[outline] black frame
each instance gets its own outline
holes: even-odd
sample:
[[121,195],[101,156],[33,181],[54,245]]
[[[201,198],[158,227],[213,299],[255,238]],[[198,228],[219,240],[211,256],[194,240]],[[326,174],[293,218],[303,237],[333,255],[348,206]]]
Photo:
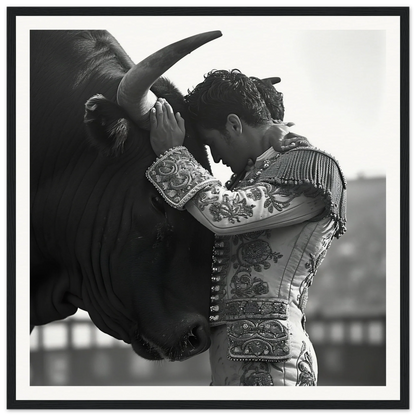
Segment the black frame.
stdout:
[[[409,7],[296,7],[292,8],[256,7],[166,7],[162,8],[132,7],[117,8],[111,7],[12,7],[7,9],[7,173],[7,300],[7,409],[219,409],[358,409],[409,409],[409,218]],[[400,297],[401,307],[400,400],[376,400],[372,401],[350,400],[319,400],[296,401],[252,400],[247,401],[225,400],[212,401],[208,400],[148,401],[113,400],[109,401],[94,400],[90,401],[76,400],[71,401],[51,400],[16,400],[16,330],[15,326],[16,312],[16,240],[15,236],[16,226],[16,101],[15,93],[16,79],[16,17],[21,16],[86,16],[90,15],[111,16],[134,15],[183,15],[260,16],[264,15],[301,16],[400,16],[400,102],[401,106],[400,119],[401,151],[400,178],[401,182],[400,193],[400,244],[401,265],[400,270],[401,293]]]

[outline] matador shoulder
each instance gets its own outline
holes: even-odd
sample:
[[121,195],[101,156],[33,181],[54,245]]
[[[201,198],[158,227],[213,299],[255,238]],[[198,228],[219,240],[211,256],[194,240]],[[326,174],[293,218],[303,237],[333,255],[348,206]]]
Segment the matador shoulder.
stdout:
[[334,157],[327,153],[318,149],[311,147],[300,147],[282,154],[276,161],[263,171],[259,180],[284,187],[301,189],[304,195],[313,197],[320,196],[326,201],[327,208],[322,216],[330,215],[334,220],[338,222],[338,230],[336,236],[338,237],[346,231],[346,181],[339,164]]

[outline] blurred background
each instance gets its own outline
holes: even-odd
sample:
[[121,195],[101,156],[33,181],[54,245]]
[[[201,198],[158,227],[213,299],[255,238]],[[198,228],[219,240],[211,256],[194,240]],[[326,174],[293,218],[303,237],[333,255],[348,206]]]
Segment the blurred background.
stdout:
[[[88,19],[87,25],[77,20],[54,18],[50,27],[71,28],[108,29],[136,63],[169,43],[201,32],[220,29],[224,36],[194,52],[169,70],[165,75],[184,93],[201,81],[208,70],[238,68],[246,74],[260,77],[281,76],[282,82],[275,87],[284,94],[286,112],[285,121],[296,122],[292,130],[307,137],[314,145],[334,155],[339,161],[348,181],[347,232],[341,239],[334,241],[310,288],[306,326],[315,347],[319,363],[319,385],[335,386],[386,385],[386,181],[398,160],[398,117],[400,109],[397,101],[398,81],[395,62],[389,61],[388,34],[368,17],[320,18],[265,16],[258,17],[230,16],[172,16],[129,17]],[[210,385],[210,372],[207,352],[182,363],[155,363],[144,360],[135,355],[129,346],[98,331],[83,311],[66,320],[35,328],[31,336],[31,385]],[[220,164],[212,166],[214,175],[225,182],[231,173]]]

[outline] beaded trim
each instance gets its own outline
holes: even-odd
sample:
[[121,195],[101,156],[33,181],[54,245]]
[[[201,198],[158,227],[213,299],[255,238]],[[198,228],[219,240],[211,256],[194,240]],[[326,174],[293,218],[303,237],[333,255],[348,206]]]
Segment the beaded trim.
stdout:
[[164,154],[158,157],[154,163],[150,166],[146,172],[146,177],[155,187],[169,205],[177,209],[182,209],[189,200],[198,192],[205,187],[221,183],[211,175],[211,174],[198,163],[185,146],[178,146],[164,152]]
[[269,319],[274,318],[286,320],[288,316],[288,302],[271,298],[264,298],[259,300],[253,299],[237,299],[227,300],[226,303],[225,312],[227,321],[246,319]]
[[230,249],[229,245],[230,237],[224,236],[216,236],[212,255],[212,275],[211,279],[213,286],[211,287],[210,310],[209,322],[211,326],[222,325],[225,321],[225,311],[223,306],[223,302],[226,296],[226,278],[230,264],[229,253]]

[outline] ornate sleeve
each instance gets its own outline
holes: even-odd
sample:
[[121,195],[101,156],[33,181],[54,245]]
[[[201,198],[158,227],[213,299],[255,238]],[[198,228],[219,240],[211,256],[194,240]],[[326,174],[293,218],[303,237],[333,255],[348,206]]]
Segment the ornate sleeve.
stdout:
[[323,199],[307,197],[300,193],[283,191],[280,187],[267,183],[257,183],[257,184],[231,191],[221,186],[217,185],[199,191],[195,197],[187,204],[186,208],[197,220],[218,235],[233,235],[267,229],[283,227],[300,223],[310,220],[324,211],[325,205]]
[[175,147],[156,160],[146,173],[147,177],[158,190],[168,204],[179,209],[185,208],[200,222],[215,233],[220,235],[245,233],[270,228],[282,227],[303,222],[311,219],[321,213],[324,209],[325,205],[322,198],[307,197],[298,192],[292,192],[269,183],[260,183],[233,191],[228,190],[224,187],[204,169],[197,162],[185,147]]
[[178,146],[169,150],[159,157],[149,168],[146,172],[146,176],[155,187],[169,205],[177,209],[184,209],[185,204],[199,191],[211,185],[220,183],[218,180],[211,176],[209,172],[200,165],[186,148],[182,146]]

